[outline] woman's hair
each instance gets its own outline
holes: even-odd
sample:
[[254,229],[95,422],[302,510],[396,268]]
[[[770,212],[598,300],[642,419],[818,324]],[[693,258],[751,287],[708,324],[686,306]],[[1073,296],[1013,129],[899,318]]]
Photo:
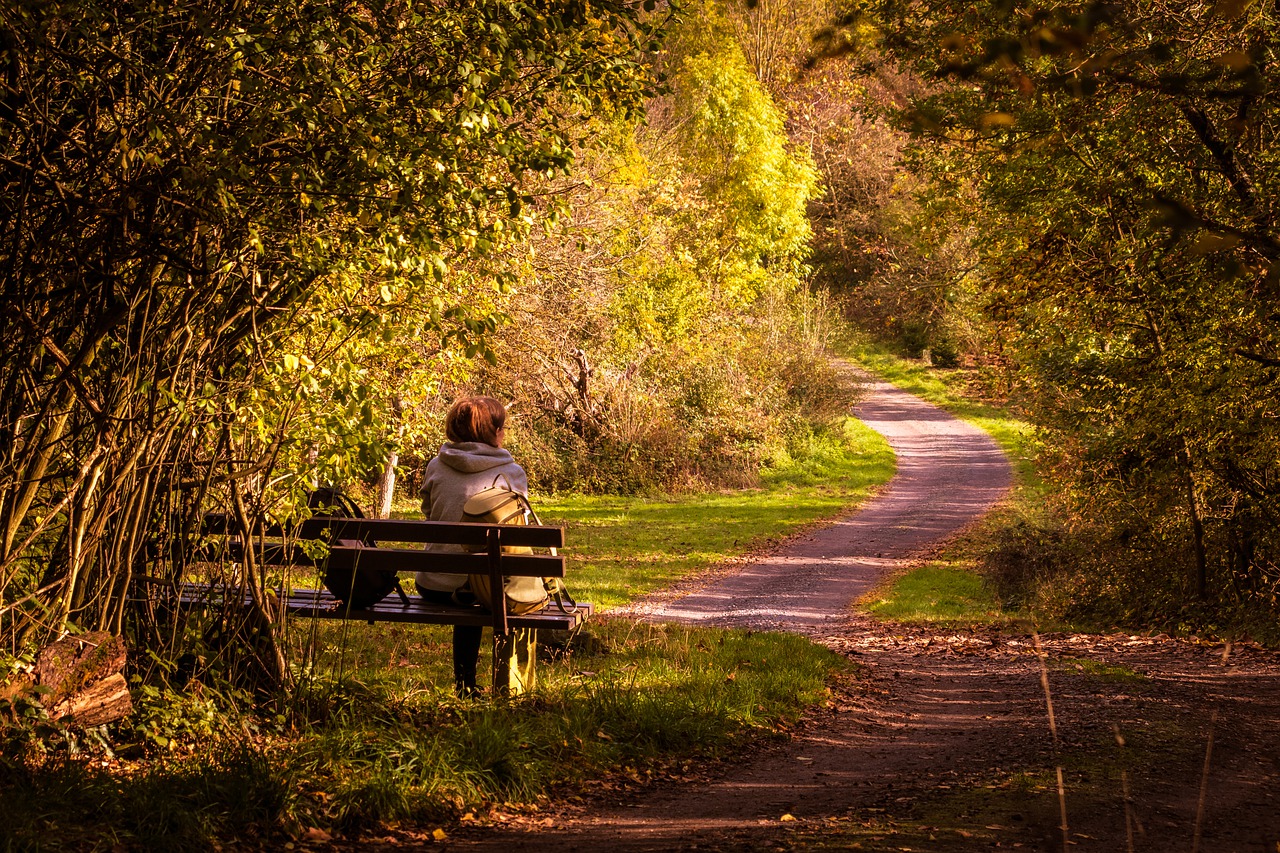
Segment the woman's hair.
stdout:
[[459,399],[454,402],[448,411],[446,418],[446,436],[452,442],[481,442],[495,446],[498,445],[497,433],[504,427],[507,414],[504,405],[493,397],[478,396]]

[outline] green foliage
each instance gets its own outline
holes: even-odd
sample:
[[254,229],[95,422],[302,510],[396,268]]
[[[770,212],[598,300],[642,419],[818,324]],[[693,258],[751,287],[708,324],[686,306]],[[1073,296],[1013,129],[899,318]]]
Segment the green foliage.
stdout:
[[758,291],[754,267],[785,269],[806,254],[810,232],[805,206],[815,188],[816,176],[810,163],[788,143],[781,112],[748,68],[736,43],[715,45],[686,58],[672,81],[676,92],[675,112],[684,122],[679,139],[689,163],[700,177],[708,208],[702,212],[696,233],[708,239],[707,247],[716,253],[703,262],[703,269],[712,273],[707,285],[729,289],[723,298],[751,301]]
[[[788,109],[791,135],[808,146],[821,177],[821,192],[811,202],[814,280],[840,301],[850,321],[862,331],[899,345],[906,356],[918,357],[927,349],[941,366],[989,359],[989,341],[976,298],[974,235],[980,221],[974,180],[955,151],[914,138],[897,118],[905,102],[929,90],[927,80],[859,37],[841,56],[826,56],[804,68],[778,96]],[[837,15],[832,9],[823,25]]]
[[[5,611],[7,632],[57,631],[72,617],[91,627],[121,626],[125,579],[143,563],[148,537],[174,538],[173,519],[199,512],[210,490],[252,519],[261,519],[281,490],[310,475],[343,478],[381,462],[396,437],[395,392],[426,389],[455,373],[454,361],[484,354],[483,338],[502,318],[497,296],[512,280],[495,257],[560,211],[543,196],[547,181],[567,170],[595,112],[628,117],[652,88],[642,61],[663,22],[626,3],[569,4],[552,12],[538,4],[460,1],[417,8],[401,4],[259,3],[241,7],[183,3],[141,6],[80,0],[62,3],[18,3],[0,12],[1,59],[9,92],[0,111],[0,176],[9,189],[0,205],[0,297],[11,308],[0,320],[7,356],[0,368],[0,585],[5,604],[27,598],[22,611]],[[388,368],[390,359],[422,361],[421,370]],[[164,564],[147,568],[158,575],[182,571]]]
[[749,70],[734,39],[712,7],[698,7],[674,31],[662,60],[670,91],[650,102],[647,123],[596,120],[599,146],[580,160],[583,180],[561,186],[570,210],[556,232],[529,240],[526,251],[508,257],[519,280],[509,308],[513,321],[494,335],[495,366],[482,365],[464,384],[513,402],[512,448],[542,488],[593,492],[662,490],[753,484],[763,463],[808,429],[807,421],[826,422],[853,402],[849,384],[825,366],[832,311],[801,284],[809,234],[805,208],[815,189],[815,174],[803,148],[788,141],[782,112]]
[[1045,8],[1011,19],[1000,4],[967,6],[964,14],[944,2],[897,11],[888,41],[914,50],[923,73],[963,78],[965,86],[947,86],[916,104],[917,128],[963,141],[990,218],[982,243],[989,312],[1018,362],[1036,421],[1045,428],[1056,479],[1070,488],[1069,517],[1074,528],[1113,555],[1083,580],[1090,598],[1128,603],[1152,618],[1175,622],[1200,609],[1276,608],[1280,574],[1275,521],[1280,510],[1276,462],[1280,436],[1274,416],[1280,349],[1275,308],[1280,254],[1273,217],[1277,184],[1274,7],[1203,4],[1173,13],[1162,1],[1077,11]]
[[202,740],[241,733],[243,722],[241,708],[251,708],[251,696],[239,691],[215,692],[196,682],[187,684],[181,691],[168,686],[143,683],[141,677],[135,676],[131,691],[135,710],[127,719],[117,725],[115,735],[116,750],[123,752],[142,752],[183,750]]

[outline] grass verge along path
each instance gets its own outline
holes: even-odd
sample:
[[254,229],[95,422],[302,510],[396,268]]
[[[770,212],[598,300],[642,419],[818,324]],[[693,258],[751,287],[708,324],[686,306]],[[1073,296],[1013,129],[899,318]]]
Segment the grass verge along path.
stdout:
[[802,456],[764,471],[760,488],[656,498],[601,496],[562,496],[539,502],[540,514],[547,523],[565,525],[571,573],[567,581],[574,595],[606,608],[615,607],[725,560],[748,554],[766,544],[843,513],[864,501],[893,476],[893,452],[879,435],[851,417],[836,431],[813,438]]

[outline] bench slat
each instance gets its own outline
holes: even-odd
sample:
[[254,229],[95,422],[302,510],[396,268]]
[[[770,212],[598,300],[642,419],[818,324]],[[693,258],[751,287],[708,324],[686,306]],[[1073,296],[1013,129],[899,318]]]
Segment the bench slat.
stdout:
[[[333,595],[327,590],[293,589],[284,601],[286,611],[295,616],[334,619],[399,622],[416,624],[469,625],[484,627],[492,626],[493,614],[481,608],[431,604],[412,595],[409,605],[402,604],[398,596],[392,595],[367,610],[347,611],[339,608]],[[594,608],[590,603],[580,602],[561,611],[553,601],[541,612],[519,616],[507,615],[510,628],[540,628],[569,630],[583,623],[593,614]],[[228,595],[243,606],[253,602],[249,591],[232,590],[207,584],[185,583],[179,596],[179,604],[184,607],[216,606],[225,602]]]
[[[269,538],[279,538],[288,535],[295,538],[319,539],[325,531],[331,531],[331,538],[365,539],[369,537],[388,542],[453,544],[483,548],[487,543],[487,531],[492,528],[500,529],[503,545],[544,548],[562,548],[564,544],[563,528],[556,527],[425,521],[402,519],[363,519],[316,516],[287,531],[275,524],[266,528],[261,533]],[[223,513],[209,513],[204,516],[204,532],[213,535],[241,533],[237,521]]]
[[[417,549],[331,547],[328,562],[329,567],[342,569],[357,566],[372,569],[388,569],[398,572],[415,572],[420,571],[462,574],[486,574],[489,570],[488,554],[482,553],[435,552]],[[502,559],[503,575],[526,577],[565,577],[565,557],[540,554],[503,554]],[[296,545],[266,544],[261,551],[261,560],[269,565],[315,566],[318,562],[311,559]],[[199,558],[216,563],[222,557],[237,561],[243,557],[242,544],[233,541],[222,550],[216,546],[204,549]]]

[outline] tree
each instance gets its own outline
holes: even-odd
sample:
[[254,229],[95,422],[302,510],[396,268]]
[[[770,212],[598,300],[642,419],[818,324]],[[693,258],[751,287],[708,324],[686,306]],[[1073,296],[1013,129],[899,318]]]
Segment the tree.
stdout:
[[[967,152],[990,216],[982,243],[991,315],[1017,347],[1036,416],[1063,450],[1062,471],[1078,488],[1079,506],[1130,544],[1130,559],[1154,567],[1143,577],[1177,588],[1167,565],[1185,573],[1184,592],[1219,601],[1275,604],[1280,583],[1280,541],[1274,536],[1280,512],[1280,434],[1274,414],[1280,391],[1280,244],[1276,230],[1278,168],[1277,21],[1273,2],[1009,7],[1006,3],[882,5],[887,43],[921,72],[954,84],[915,104],[915,128]],[[1139,601],[1160,597],[1149,587]]]
[[[641,62],[659,30],[631,3],[448,2],[422,7],[397,3],[175,3],[147,6],[80,0],[65,3],[19,2],[0,11],[0,59],[5,86],[0,105],[0,174],[7,189],[0,203],[0,296],[8,308],[0,319],[6,351],[0,374],[0,582],[7,633],[61,633],[69,623],[120,630],[128,584],[135,574],[181,572],[156,544],[190,535],[209,490],[219,490],[249,528],[262,522],[275,478],[304,479],[313,444],[304,416],[340,409],[370,422],[377,407],[350,351],[354,341],[407,331],[446,350],[475,354],[497,318],[482,290],[484,258],[555,211],[537,200],[539,181],[569,168],[586,112],[636,109],[652,83]],[[381,458],[365,441],[351,452]],[[262,583],[249,562],[250,587]]]
[[850,394],[826,363],[824,314],[803,283],[810,231],[805,213],[816,177],[804,149],[787,139],[784,113],[754,76],[729,27],[712,7],[698,7],[671,33],[661,62],[671,92],[649,102],[646,123],[597,121],[598,148],[583,157],[581,170],[562,186],[570,211],[559,227],[511,259],[518,283],[508,309],[515,320],[494,336],[498,367],[479,371],[472,384],[514,402],[511,443],[538,485],[604,491],[739,485],[755,482],[762,465],[804,442],[812,425],[845,413]]

